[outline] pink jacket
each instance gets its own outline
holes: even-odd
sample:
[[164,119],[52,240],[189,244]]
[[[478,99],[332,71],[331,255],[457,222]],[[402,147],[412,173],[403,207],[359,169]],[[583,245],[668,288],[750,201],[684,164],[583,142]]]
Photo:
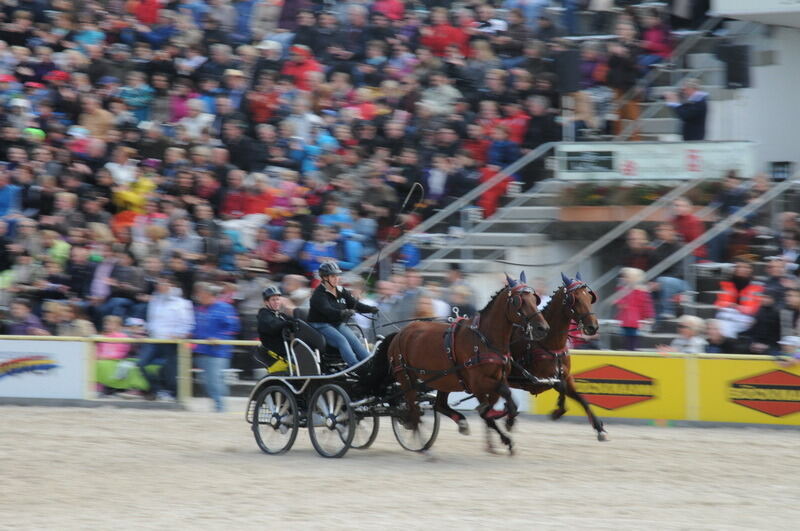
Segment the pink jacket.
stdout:
[[[96,343],[96,359],[122,359],[126,358],[131,349],[131,344],[125,343]],[[121,332],[116,332],[114,333],[106,334],[102,337],[123,338],[128,336]]]
[[638,289],[634,289],[615,303],[618,309],[616,319],[621,321],[620,327],[639,328],[639,321],[654,318],[654,308],[652,298],[649,292]]

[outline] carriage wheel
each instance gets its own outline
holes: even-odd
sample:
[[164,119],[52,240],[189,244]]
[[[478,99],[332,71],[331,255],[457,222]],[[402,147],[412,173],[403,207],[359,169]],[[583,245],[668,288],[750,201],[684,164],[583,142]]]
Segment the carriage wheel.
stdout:
[[359,417],[356,424],[355,434],[350,446],[354,449],[361,450],[369,448],[374,442],[377,437],[379,429],[379,416],[373,413],[369,413]]
[[324,457],[335,458],[341,457],[348,451],[356,431],[356,416],[350,405],[350,400],[346,391],[336,384],[326,384],[315,391],[310,400],[308,413],[309,417],[308,429],[312,444],[319,454]]
[[264,390],[257,399],[253,413],[252,429],[258,446],[267,454],[276,455],[284,453],[290,449],[296,440],[299,424],[298,406],[294,395],[283,386],[277,385],[271,385]]
[[405,449],[410,451],[419,452],[430,449],[434,443],[438,434],[440,420],[438,415],[431,406],[420,406],[421,412],[420,421],[417,430],[408,429],[404,418],[399,416],[392,416],[392,428],[395,436],[399,444]]

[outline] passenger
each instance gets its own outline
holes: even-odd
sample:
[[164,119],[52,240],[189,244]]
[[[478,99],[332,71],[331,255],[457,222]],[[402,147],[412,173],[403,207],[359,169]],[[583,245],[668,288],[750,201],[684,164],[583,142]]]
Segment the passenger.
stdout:
[[318,274],[322,282],[313,292],[310,302],[310,309],[308,318],[309,324],[323,335],[329,344],[338,349],[343,359],[349,367],[369,357],[369,353],[365,347],[346,324],[356,311],[363,313],[378,313],[378,308],[361,303],[355,299],[349,291],[339,285],[341,270],[336,262],[323,262],[319,267]]
[[268,367],[270,374],[286,371],[288,367],[287,361],[288,355],[285,348],[283,332],[289,330],[296,332],[300,326],[296,320],[281,312],[282,296],[280,289],[276,286],[270,286],[263,290],[262,294],[264,303],[264,307],[260,309],[257,315],[257,325],[259,337],[263,348],[261,352],[270,363]]

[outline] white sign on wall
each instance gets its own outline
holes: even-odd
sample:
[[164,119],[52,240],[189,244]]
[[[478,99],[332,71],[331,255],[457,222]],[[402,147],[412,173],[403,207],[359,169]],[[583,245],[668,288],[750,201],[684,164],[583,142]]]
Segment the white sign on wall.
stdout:
[[50,341],[0,340],[0,397],[74,399],[86,399],[87,383],[87,343],[70,341]]
[[737,170],[743,177],[752,177],[756,172],[754,143],[736,141],[732,142],[630,142],[569,143],[561,144],[555,149],[557,174],[559,179],[589,181],[616,180],[656,180],[667,181],[695,179],[699,177],[722,178],[728,170]]

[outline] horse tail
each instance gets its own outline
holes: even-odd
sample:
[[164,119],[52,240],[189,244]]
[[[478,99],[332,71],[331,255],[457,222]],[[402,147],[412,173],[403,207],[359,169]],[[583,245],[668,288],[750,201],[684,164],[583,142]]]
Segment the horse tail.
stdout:
[[398,333],[394,332],[385,337],[380,344],[374,354],[371,375],[371,380],[376,392],[385,384],[390,374],[391,365],[388,354],[390,345],[392,341]]

